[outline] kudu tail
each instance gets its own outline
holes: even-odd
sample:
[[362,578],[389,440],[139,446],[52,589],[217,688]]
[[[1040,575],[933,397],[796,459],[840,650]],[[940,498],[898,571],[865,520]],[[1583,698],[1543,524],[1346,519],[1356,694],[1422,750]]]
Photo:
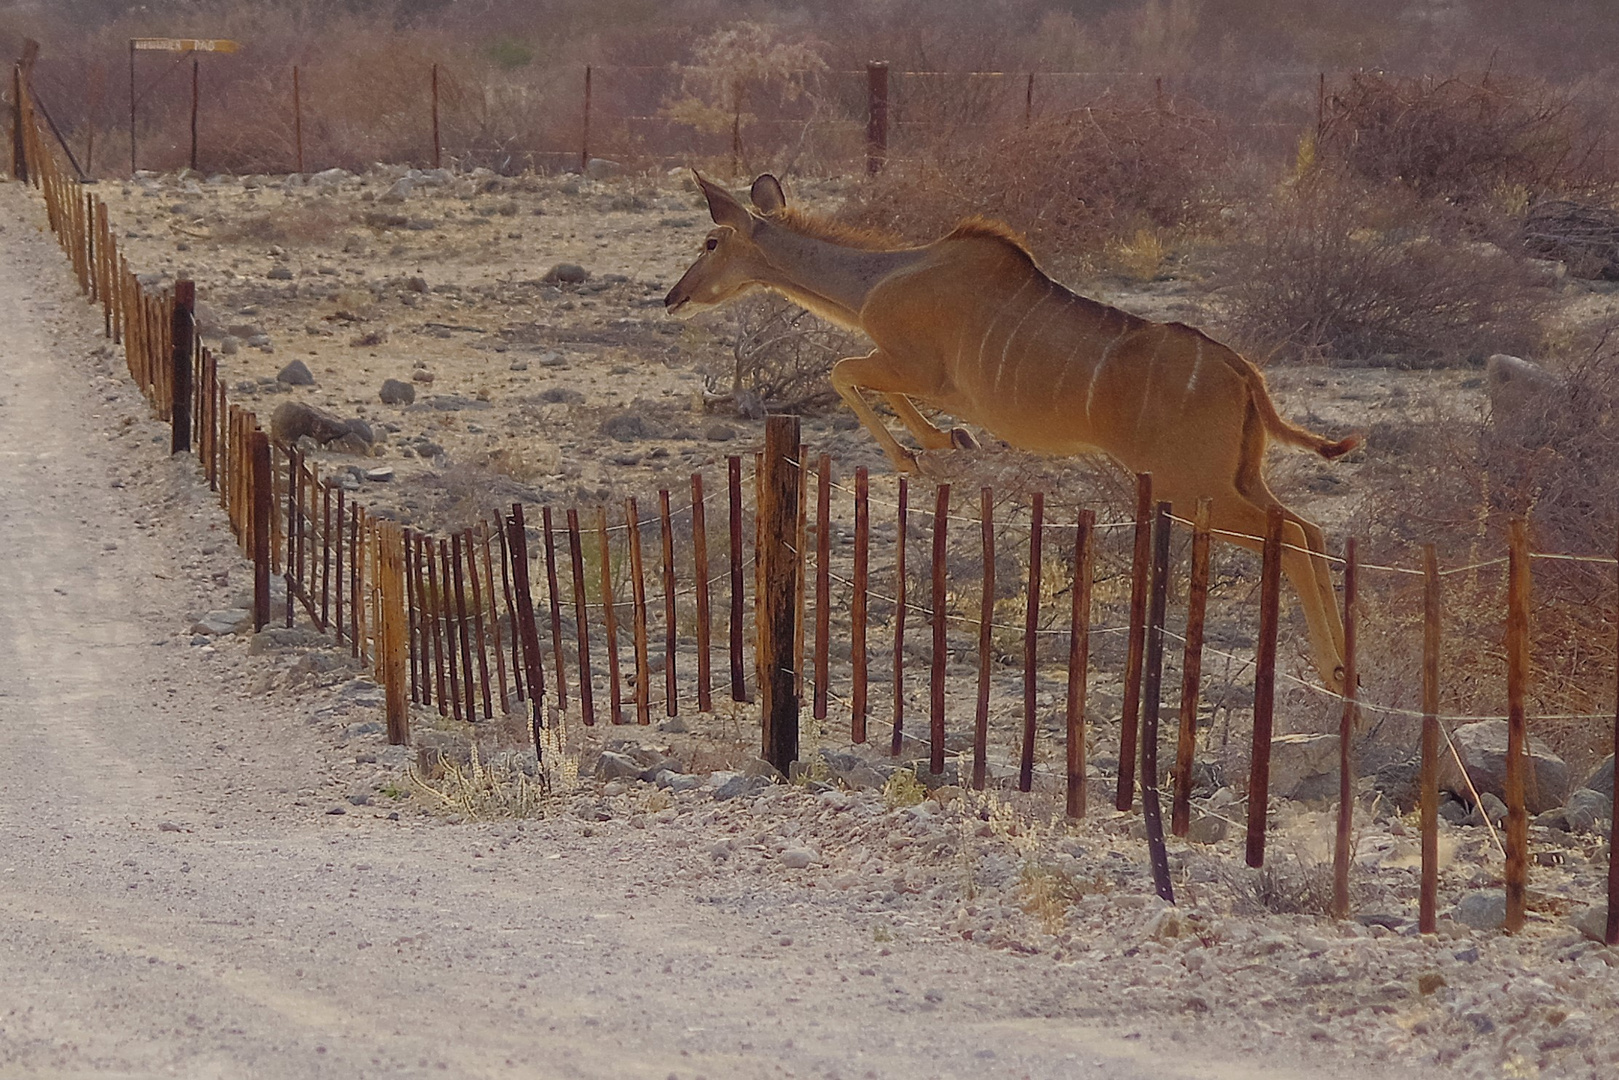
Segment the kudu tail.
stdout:
[[1326,460],[1333,460],[1353,450],[1363,442],[1363,436],[1358,432],[1337,440],[1331,440],[1283,418],[1277,411],[1269,393],[1263,374],[1252,362],[1242,358],[1250,389],[1251,400],[1268,434],[1278,441],[1314,451]]

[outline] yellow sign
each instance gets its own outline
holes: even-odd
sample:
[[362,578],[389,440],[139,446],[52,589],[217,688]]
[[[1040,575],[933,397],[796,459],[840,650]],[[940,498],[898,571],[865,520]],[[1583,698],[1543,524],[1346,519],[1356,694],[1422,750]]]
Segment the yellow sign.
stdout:
[[240,49],[240,44],[235,41],[223,39],[131,38],[131,49],[139,51],[207,52],[234,53]]

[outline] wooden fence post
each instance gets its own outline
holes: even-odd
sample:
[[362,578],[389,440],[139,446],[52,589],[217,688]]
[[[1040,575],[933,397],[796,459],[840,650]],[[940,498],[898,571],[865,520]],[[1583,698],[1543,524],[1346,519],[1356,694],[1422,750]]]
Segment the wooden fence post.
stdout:
[[296,171],[301,175],[304,171],[304,153],[301,108],[301,98],[300,75],[299,67],[295,65],[292,70],[295,148],[296,156]]
[[946,727],[945,706],[945,689],[947,645],[946,628],[946,548],[950,485],[946,483],[938,486],[936,493],[936,507],[933,522],[933,538],[931,566],[931,603],[932,657],[930,687],[930,744],[929,771],[937,777],[944,772]]
[[[510,555],[513,588],[516,594],[517,622],[514,633],[523,642],[521,650],[530,706],[532,710],[531,729],[537,756],[542,754],[541,731],[544,725],[544,686],[538,634],[534,613],[529,576],[529,563],[526,532],[522,503],[513,502],[511,515],[506,523],[507,549]],[[588,671],[583,661],[580,668]]]
[[1528,843],[1524,767],[1526,747],[1525,699],[1529,659],[1529,610],[1530,578],[1526,521],[1518,517],[1509,525],[1509,589],[1506,631],[1508,711],[1508,741],[1506,757],[1504,790],[1507,809],[1505,885],[1506,911],[1504,927],[1508,932],[1517,932],[1524,926],[1527,888]]
[[[1170,503],[1160,500],[1155,510],[1150,595],[1143,686],[1144,705],[1140,760],[1143,809],[1155,893],[1166,902],[1173,903],[1174,897],[1165,847],[1158,779],[1158,744],[1164,645],[1164,623],[1166,618],[1170,532]],[[1129,767],[1121,759],[1120,769]]]
[[439,113],[439,87],[438,64],[431,64],[431,112],[433,151],[433,167],[437,169],[441,168],[441,147]]
[[267,433],[255,430],[251,438],[251,530],[254,571],[254,632],[262,631],[270,621],[271,523],[273,506],[270,446]]
[[1436,545],[1429,543],[1423,545],[1424,573],[1424,632],[1423,636],[1421,753],[1420,764],[1420,838],[1419,933],[1429,934],[1437,931],[1438,815],[1438,778],[1439,728],[1437,716],[1439,694],[1438,683],[1440,632],[1439,582]]
[[583,120],[581,142],[580,169],[581,174],[585,173],[588,166],[590,154],[589,150],[592,106],[592,67],[588,64],[585,70],[584,93]]
[[1137,474],[1137,492],[1124,696],[1122,709],[1119,760],[1115,806],[1120,811],[1129,810],[1133,803],[1135,767],[1141,694],[1142,663],[1146,632],[1145,623],[1150,572],[1152,512],[1152,479],[1150,474]]
[[1074,554],[1066,714],[1067,776],[1065,810],[1070,817],[1085,817],[1088,791],[1086,776],[1086,700],[1089,646],[1089,625],[1092,603],[1093,567],[1094,511],[1085,508],[1078,514]]
[[1190,822],[1190,804],[1203,645],[1209,578],[1211,535],[1210,531],[1211,501],[1206,497],[1198,501],[1195,513],[1188,598],[1182,682],[1172,803],[1172,833],[1181,838],[1188,834]]
[[1246,864],[1257,869],[1263,865],[1267,822],[1269,770],[1273,719],[1275,671],[1279,617],[1279,598],[1282,552],[1283,512],[1277,504],[1269,509],[1263,549],[1259,636],[1256,652],[1254,707],[1247,817]]
[[1350,537],[1346,543],[1343,600],[1345,692],[1339,730],[1340,752],[1340,792],[1334,858],[1334,887],[1333,912],[1334,918],[1347,919],[1349,912],[1349,867],[1351,854],[1354,795],[1354,762],[1351,743],[1357,720],[1358,672],[1356,643],[1358,616],[1358,554],[1356,538]]
[[1023,724],[1020,750],[1018,790],[1028,793],[1032,787],[1035,744],[1037,733],[1037,652],[1042,579],[1043,493],[1035,492],[1031,504],[1031,527],[1029,547],[1024,633],[1023,704]]
[[983,790],[986,781],[987,761],[987,744],[995,587],[995,539],[993,521],[993,491],[988,485],[981,489],[981,526],[982,568],[980,602],[978,654],[978,674],[973,747],[972,786],[974,790]]
[[[1604,941],[1609,946],[1619,944],[1619,853],[1615,849],[1619,844],[1614,843],[1619,837],[1619,796],[1610,799],[1610,826],[1608,852],[1607,910]],[[1619,793],[1619,758],[1619,705],[1616,705],[1613,733],[1612,758],[1613,765],[1610,780],[1610,790]],[[1619,675],[1618,667],[1615,675]]]
[[172,354],[171,407],[171,453],[189,452],[191,448],[191,413],[193,389],[193,357],[195,338],[195,283],[188,279],[182,279],[175,282],[171,323]]
[[406,745],[409,740],[409,704],[407,686],[408,630],[405,607],[404,538],[400,525],[389,522],[375,531],[374,538],[378,546],[377,561],[380,616],[377,632],[377,654],[382,671],[385,694],[387,735],[390,745]]
[[762,736],[762,757],[785,775],[799,752],[799,705],[792,666],[795,631],[795,610],[802,567],[795,545],[801,476],[800,418],[789,415],[771,415],[767,420],[759,513],[761,541],[757,555],[761,569],[762,589],[756,647],[759,653]]
[[886,159],[888,143],[888,107],[889,71],[887,62],[873,61],[867,64],[868,98],[867,161],[867,173],[875,176],[882,168]]

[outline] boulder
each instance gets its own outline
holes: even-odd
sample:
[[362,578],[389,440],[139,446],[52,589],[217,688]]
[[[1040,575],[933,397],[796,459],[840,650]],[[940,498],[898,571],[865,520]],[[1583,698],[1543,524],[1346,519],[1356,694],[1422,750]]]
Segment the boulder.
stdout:
[[1505,894],[1495,890],[1485,890],[1467,894],[1457,904],[1451,913],[1455,921],[1478,930],[1495,930],[1504,926],[1506,911]]
[[348,452],[363,453],[368,452],[369,440],[364,438],[365,431],[359,430],[351,422],[305,402],[289,401],[278,406],[272,415],[270,429],[271,438],[280,445],[289,446],[306,436],[321,445]]
[[1580,788],[1571,793],[1563,809],[1564,819],[1570,832],[1589,832],[1606,833],[1611,829],[1612,795],[1587,788]]
[[[1487,720],[1459,727],[1453,737],[1456,750],[1474,786],[1481,793],[1488,792],[1505,800],[1506,720]],[[1528,813],[1537,814],[1563,805],[1571,787],[1571,775],[1567,763],[1531,736],[1528,749],[1528,767],[1525,772],[1525,805]],[[1439,786],[1463,798],[1471,798],[1466,783],[1451,754],[1442,754],[1439,763]]]
[[1568,388],[1564,380],[1536,364],[1507,354],[1494,354],[1487,359],[1486,380],[1491,423],[1497,432],[1526,445],[1539,445],[1544,439],[1545,420],[1551,413],[1567,404]]
[[1312,799],[1336,795],[1338,786],[1339,740],[1336,734],[1297,733],[1274,736],[1271,743],[1270,792],[1289,798]]
[[589,277],[588,272],[582,267],[576,264],[566,263],[559,263],[552,266],[541,279],[543,283],[560,283],[577,284],[585,282]]
[[1610,754],[1597,767],[1585,781],[1582,787],[1612,796],[1614,788],[1614,755]]
[[293,360],[284,367],[276,376],[276,381],[285,385],[298,386],[307,386],[314,385],[315,381],[311,371],[302,360]]
[[591,158],[585,164],[584,175],[591,180],[600,181],[616,178],[624,173],[624,166],[618,162],[609,159]]

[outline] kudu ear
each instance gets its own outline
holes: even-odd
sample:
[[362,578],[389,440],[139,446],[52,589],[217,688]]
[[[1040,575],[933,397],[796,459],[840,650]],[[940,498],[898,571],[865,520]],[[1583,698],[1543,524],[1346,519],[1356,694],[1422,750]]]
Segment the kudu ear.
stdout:
[[750,194],[754,207],[764,214],[774,214],[786,209],[787,201],[781,184],[777,178],[767,173],[756,178],[751,187]]
[[709,181],[694,171],[696,179],[707,201],[712,219],[716,224],[730,227],[745,235],[751,232],[752,216],[747,208],[738,200],[722,187]]

